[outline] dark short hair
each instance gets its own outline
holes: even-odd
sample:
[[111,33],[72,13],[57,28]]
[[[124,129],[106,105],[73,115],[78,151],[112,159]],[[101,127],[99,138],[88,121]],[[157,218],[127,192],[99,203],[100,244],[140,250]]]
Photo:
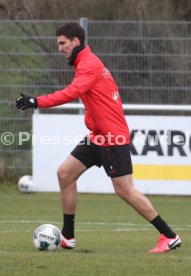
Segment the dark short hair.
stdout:
[[60,36],[63,35],[70,39],[72,39],[76,37],[79,39],[81,44],[84,44],[85,38],[85,32],[83,28],[78,23],[74,22],[70,22],[58,27],[58,29],[56,31],[56,36]]

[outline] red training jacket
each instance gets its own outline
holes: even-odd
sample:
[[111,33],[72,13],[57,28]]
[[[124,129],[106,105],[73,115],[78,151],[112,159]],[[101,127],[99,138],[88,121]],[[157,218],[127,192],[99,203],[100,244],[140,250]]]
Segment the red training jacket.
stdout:
[[122,104],[117,85],[108,70],[97,56],[93,54],[87,45],[83,50],[79,52],[74,62],[75,70],[75,76],[71,84],[64,89],[50,94],[37,97],[38,105],[41,108],[46,108],[61,105],[75,100],[79,97],[85,106],[85,124],[90,131],[89,136],[92,142],[101,146],[129,144],[130,142],[130,135],[123,111]]

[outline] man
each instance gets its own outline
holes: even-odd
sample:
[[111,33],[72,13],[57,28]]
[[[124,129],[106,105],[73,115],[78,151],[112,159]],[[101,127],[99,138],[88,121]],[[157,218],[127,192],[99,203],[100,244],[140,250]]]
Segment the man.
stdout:
[[129,146],[130,140],[130,133],[125,119],[121,101],[117,85],[108,70],[97,56],[93,54],[88,46],[84,45],[85,35],[83,28],[77,23],[70,22],[58,28],[56,33],[59,52],[62,52],[68,60],[70,65],[74,65],[75,69],[75,76],[71,84],[64,89],[44,96],[32,97],[21,94],[21,97],[17,99],[16,104],[17,108],[23,110],[30,108],[47,108],[67,103],[80,98],[85,107],[85,124],[90,130],[90,134],[74,149],[66,160],[59,168],[57,173],[60,187],[61,200],[63,211],[63,220],[64,220],[62,232],[63,238],[61,247],[70,249],[75,247],[74,228],[74,221],[77,202],[77,194],[76,181],[87,169],[95,165],[99,167],[103,166],[108,176],[111,178],[116,194],[135,209],[140,214],[152,224],[160,233],[160,237],[156,247],[148,252],[155,253],[166,252],[181,245],[180,237],[174,232],[158,214],[148,199],[141,193],[135,189],[132,178],[132,166]]

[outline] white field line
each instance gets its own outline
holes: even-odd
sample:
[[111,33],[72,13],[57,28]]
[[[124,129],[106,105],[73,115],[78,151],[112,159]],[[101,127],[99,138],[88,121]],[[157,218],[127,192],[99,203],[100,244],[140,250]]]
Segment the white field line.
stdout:
[[[118,232],[127,231],[146,231],[153,230],[153,226],[148,223],[149,224],[141,224],[129,223],[121,222],[115,223],[101,222],[76,222],[76,224],[77,228],[81,226],[82,225],[86,226],[97,227],[94,229],[76,229],[76,231],[83,232],[103,231],[120,231]],[[62,223],[57,221],[34,220],[0,220],[0,225],[5,223],[26,224],[37,224],[35,223],[42,224],[49,223],[62,225]],[[187,224],[189,225],[171,225],[175,230],[184,231],[190,231],[191,229],[191,224]],[[108,229],[101,228],[103,227],[107,228]],[[114,227],[116,228],[111,228]],[[9,231],[12,232],[14,231]]]
[[[79,232],[110,232],[128,232],[145,231],[150,231],[154,229],[146,228],[119,228],[115,229],[77,229],[74,231]],[[0,233],[30,233],[33,231],[29,230],[22,230],[18,229],[18,231],[14,230],[13,231],[9,230],[0,230]],[[175,230],[182,231],[190,231],[191,229],[183,228],[174,228]]]
[[[148,227],[154,227],[148,223],[149,224],[139,224],[128,222],[129,223],[123,222],[88,222],[74,222],[78,225],[97,225],[110,226],[114,225],[125,226],[136,226],[141,227],[139,226]],[[63,223],[59,221],[55,221],[39,220],[0,220],[0,224],[3,223],[22,223],[26,224],[43,223],[50,223],[61,224]],[[172,225],[171,223],[171,226],[176,227],[186,227],[191,228],[191,224],[183,225]]]
[[[139,229],[135,228],[123,229],[118,228],[120,229],[76,229],[76,232],[125,232],[142,231],[149,231],[152,229],[143,228]],[[29,230],[17,230],[19,231],[13,230],[14,231],[8,230],[0,230],[0,233],[6,233],[4,234],[9,233],[30,233],[33,231]]]

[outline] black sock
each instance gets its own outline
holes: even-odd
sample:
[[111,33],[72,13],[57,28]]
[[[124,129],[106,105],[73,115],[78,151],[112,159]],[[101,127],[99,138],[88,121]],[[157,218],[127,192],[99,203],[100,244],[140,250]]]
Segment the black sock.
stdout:
[[160,232],[160,233],[164,235],[168,238],[175,238],[176,235],[172,230],[160,216],[158,215],[156,218],[149,222]]
[[63,226],[62,233],[65,238],[69,239],[74,238],[74,224],[75,214],[63,214]]

